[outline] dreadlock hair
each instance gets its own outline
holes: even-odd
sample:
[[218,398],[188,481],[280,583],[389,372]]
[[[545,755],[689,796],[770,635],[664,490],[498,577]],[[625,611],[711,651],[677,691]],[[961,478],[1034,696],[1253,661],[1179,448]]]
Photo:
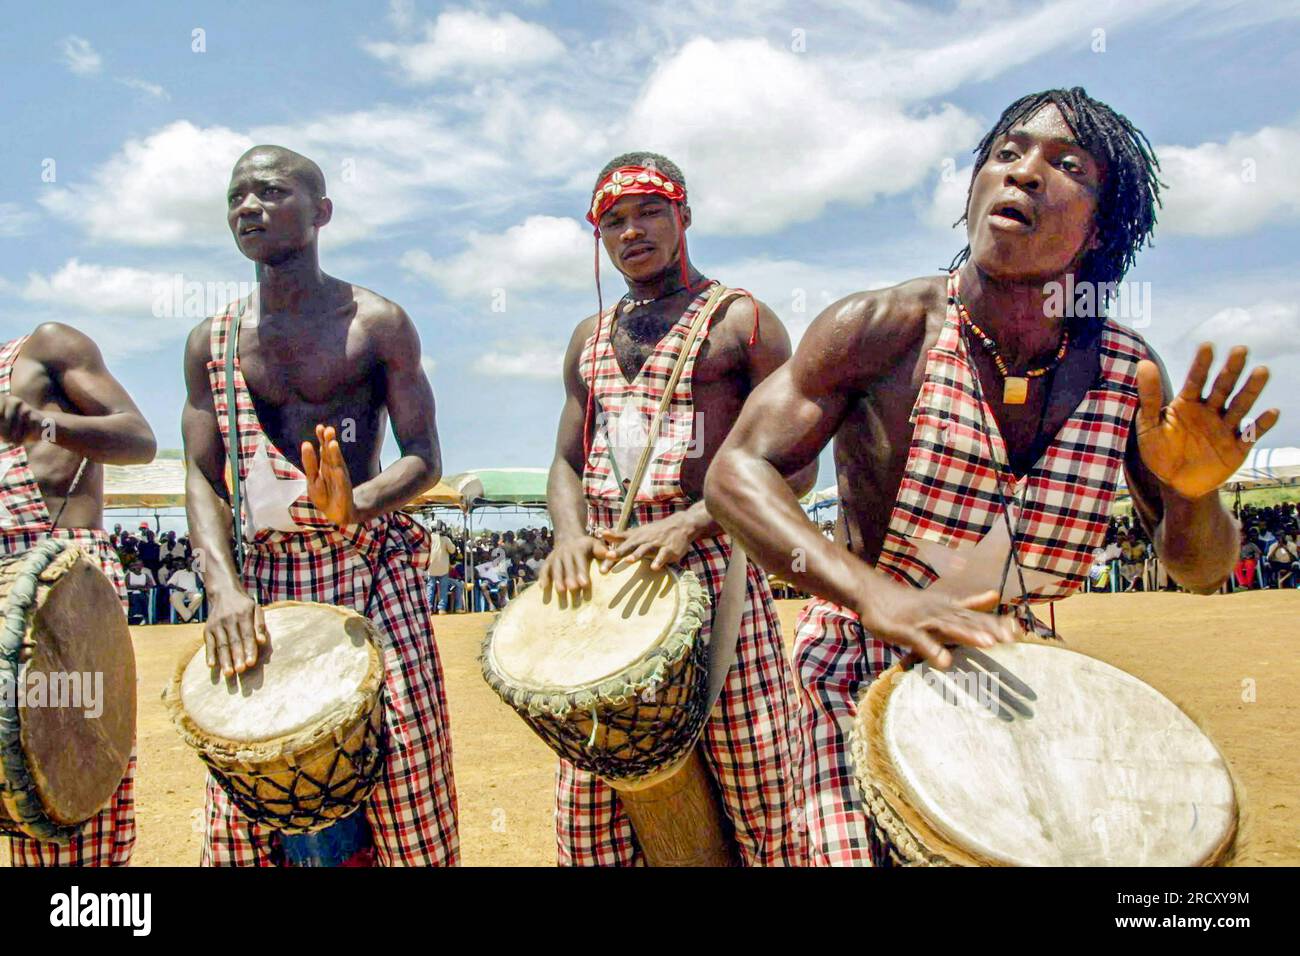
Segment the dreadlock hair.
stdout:
[[[1079,283],[1087,282],[1103,292],[1096,301],[1104,308],[1114,287],[1133,263],[1139,250],[1150,243],[1160,199],[1159,163],[1146,136],[1125,117],[1107,105],[1088,96],[1082,86],[1069,89],[1054,89],[1022,97],[1009,106],[975,149],[976,159],[967,196],[968,207],[974,182],[998,139],[1019,123],[1049,104],[1056,107],[1082,147],[1093,155],[1104,159],[1106,164],[1096,215],[1100,245],[1085,254],[1078,271]],[[969,244],[950,262],[950,272],[970,258]],[[968,219],[965,211],[954,227]]]
[[682,188],[682,202],[686,203],[686,180],[679,167],[673,162],[660,154],[646,151],[637,151],[622,154],[614,158],[604,166],[596,179],[596,187],[600,184],[610,172],[625,166],[645,166],[656,169],[671,179]]

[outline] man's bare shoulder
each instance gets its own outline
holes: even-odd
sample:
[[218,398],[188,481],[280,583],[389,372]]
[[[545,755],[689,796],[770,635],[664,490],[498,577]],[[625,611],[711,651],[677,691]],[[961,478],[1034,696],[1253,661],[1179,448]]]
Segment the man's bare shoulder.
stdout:
[[819,315],[803,338],[799,351],[808,358],[838,366],[847,365],[856,370],[856,377],[873,378],[892,367],[923,340],[928,327],[928,318],[946,303],[946,287],[943,277],[923,277],[882,289],[854,293],[830,305]]
[[748,340],[753,330],[756,313],[761,331],[767,327],[784,329],[784,325],[774,311],[764,302],[751,294],[746,292],[733,298],[728,302],[723,315],[713,325],[714,329],[725,327]]
[[356,319],[360,320],[368,330],[378,333],[395,332],[409,325],[412,320],[401,306],[380,294],[362,286],[351,284],[351,291],[356,307]]
[[211,353],[211,335],[214,318],[210,317],[204,319],[191,329],[188,335],[184,352],[186,362],[200,361],[206,363]]
[[[594,313],[579,321],[570,336],[567,352],[571,354],[581,351],[586,342],[592,337],[596,330],[598,314]],[[608,316],[604,328],[608,333]]]
[[99,362],[101,358],[99,348],[89,336],[72,326],[51,320],[37,326],[30,335],[22,350],[23,357],[40,363],[51,369],[74,367]]

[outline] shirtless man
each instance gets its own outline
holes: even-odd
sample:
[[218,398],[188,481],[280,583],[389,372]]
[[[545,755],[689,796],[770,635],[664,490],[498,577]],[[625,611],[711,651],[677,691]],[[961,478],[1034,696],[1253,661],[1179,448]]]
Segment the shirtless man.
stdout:
[[[1015,638],[1014,619],[984,612],[1067,596],[1081,585],[1104,534],[1121,470],[1160,558],[1180,585],[1199,593],[1215,592],[1233,567],[1238,530],[1216,493],[1250,449],[1240,427],[1268,378],[1258,367],[1229,402],[1245,364],[1245,348],[1233,348],[1207,397],[1203,395],[1213,358],[1209,345],[1201,345],[1181,392],[1174,398],[1150,349],[1136,333],[1097,314],[1068,318],[1051,301],[1071,275],[1080,291],[1120,280],[1154,225],[1159,183],[1146,139],[1125,119],[1077,88],[1027,96],[1011,105],[977,149],[966,213],[968,244],[949,276],[919,278],[889,289],[852,295],[828,307],[813,323],[793,358],[753,395],[707,476],[706,501],[717,518],[758,560],[818,595],[801,614],[795,650],[804,761],[803,792],[812,864],[866,864],[871,856],[868,818],[854,784],[845,733],[865,685],[908,651],[942,668],[951,663],[950,643],[983,646]],[[812,461],[833,437],[842,510],[833,544],[810,524],[782,479]],[[1260,437],[1278,420],[1276,409],[1257,418],[1253,434]],[[1021,572],[1004,573],[1012,540]],[[806,558],[790,569],[797,548]]]
[[[421,349],[415,326],[400,307],[368,290],[329,276],[318,267],[318,233],[333,215],[321,171],[313,161],[282,147],[256,146],[234,166],[228,193],[228,222],[240,251],[258,265],[258,294],[197,326],[188,339],[185,362],[188,395],[182,421],[187,457],[187,514],[212,610],[205,629],[208,663],[230,676],[254,665],[266,636],[257,605],[286,599],[347,606],[368,616],[385,636],[387,765],[366,809],[381,865],[453,865],[458,853],[450,744],[440,663],[432,637],[422,572],[430,557],[427,535],[399,507],[436,483],[442,472],[432,390],[420,364]],[[280,860],[275,834],[243,818],[210,778],[203,863],[213,865],[266,865]],[[241,319],[234,383],[241,440],[233,442],[243,477],[248,554],[240,569],[230,546],[231,512],[224,474],[230,447],[224,356],[233,330]],[[381,446],[390,415],[402,457],[381,472]]]
[[[629,291],[611,311],[585,319],[575,329],[563,364],[566,393],[548,485],[548,506],[555,528],[555,547],[539,573],[540,585],[564,591],[587,587],[589,563],[596,558],[605,571],[621,560],[651,559],[655,568],[674,565],[696,572],[716,605],[732,548],[701,499],[704,473],[750,391],[790,356],[789,338],[774,313],[746,293],[725,299],[695,343],[661,433],[675,439],[652,459],[635,500],[633,528],[615,533],[625,487],[646,440],[643,431],[657,408],[691,324],[714,285],[689,262],[684,239],[692,218],[680,169],[653,152],[619,155],[602,170],[589,217]],[[766,577],[751,565],[735,663],[703,737],[705,757],[719,784],[725,811],[734,825],[742,859],[748,865],[778,865],[799,862],[793,813],[792,692],[788,666]],[[631,826],[612,788],[561,760],[557,784],[557,839],[560,865],[631,865],[641,858]],[[800,494],[812,486],[815,461],[791,478]]]
[[[0,554],[20,555],[48,537],[74,541],[114,584],[126,610],[125,574],[109,536],[102,528],[104,464],[143,464],[152,460],[156,450],[153,432],[125,390],[108,370],[94,341],[75,329],[52,321],[0,347]],[[135,840],[133,783],[136,763],[133,755],[122,781],[108,806],[90,820],[67,846],[42,842],[23,836],[10,836],[12,860],[16,866],[93,866],[128,865]]]

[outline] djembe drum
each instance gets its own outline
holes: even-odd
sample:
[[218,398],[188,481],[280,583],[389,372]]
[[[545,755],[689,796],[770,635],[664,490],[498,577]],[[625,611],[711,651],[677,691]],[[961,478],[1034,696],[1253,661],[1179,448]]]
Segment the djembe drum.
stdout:
[[623,565],[604,575],[590,570],[591,589],[586,595],[546,593],[538,586],[527,588],[499,614],[484,640],[481,662],[485,680],[560,757],[602,778],[618,792],[649,866],[723,866],[735,863],[735,850],[716,793],[716,786],[696,746],[707,717],[707,645],[697,637],[710,604],[694,573],[672,569],[653,571],[643,562]]
[[277,602],[262,608],[269,639],[254,667],[229,679],[207,665],[204,647],[182,662],[163,696],[173,721],[185,742],[195,750],[239,811],[250,820],[288,834],[313,834],[342,820],[361,807],[376,785],[382,767],[383,719],[382,695],[384,671],[378,636],[369,620],[349,609],[314,603]]
[[130,633],[116,589],[99,567],[70,542],[49,538],[21,556],[0,558],[0,604],[4,611],[0,629],[0,768],[4,772],[0,796],[0,832],[24,834],[38,840],[66,844],[82,825],[110,802],[128,767],[135,736],[136,712],[135,662]]
[[1028,641],[987,650],[957,649],[949,672],[923,665],[891,667],[873,683],[859,705],[852,742],[856,776],[875,828],[873,837],[892,863],[906,865],[966,865],[1183,866],[1224,864],[1230,859],[1237,835],[1239,803],[1230,769],[1212,741],[1176,706],[1152,687],[1115,667],[1052,643]]

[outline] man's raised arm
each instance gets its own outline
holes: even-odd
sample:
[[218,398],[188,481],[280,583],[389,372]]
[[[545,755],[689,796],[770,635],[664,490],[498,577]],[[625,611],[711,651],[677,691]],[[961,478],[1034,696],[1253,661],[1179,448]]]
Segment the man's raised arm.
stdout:
[[125,465],[151,462],[157,449],[153,431],[127,392],[109,371],[96,344],[80,331],[60,323],[46,323],[36,329],[23,349],[30,358],[43,364],[54,382],[78,410],[74,413],[36,410],[10,395],[5,404],[18,404],[20,411],[32,420],[32,432],[42,434],[47,427],[54,443],[96,462]]
[[377,338],[386,379],[387,406],[401,457],[375,477],[355,487],[354,496],[357,520],[363,522],[399,509],[436,484],[443,474],[433,389],[421,364],[421,342],[413,322],[401,308],[393,305],[393,313],[378,325]]
[[813,322],[793,357],[770,374],[750,395],[739,418],[712,463],[705,482],[705,499],[711,514],[759,564],[802,587],[851,607],[859,597],[857,579],[865,565],[846,550],[827,540],[805,514],[788,480],[816,464],[818,455],[838,430],[856,388],[861,366],[844,358],[855,346],[860,326],[861,297],[852,297],[831,306]]
[[843,423],[850,402],[895,361],[911,340],[870,292],[834,303],[818,317],[805,335],[795,355],[752,394],[709,471],[704,490],[711,513],[759,563],[805,589],[857,612],[865,628],[880,639],[915,652],[941,668],[952,663],[944,644],[957,643],[988,647],[1014,638],[1015,624],[983,612],[998,605],[995,591],[956,600],[897,584],[846,549],[826,539],[807,517],[786,481],[814,460]]

